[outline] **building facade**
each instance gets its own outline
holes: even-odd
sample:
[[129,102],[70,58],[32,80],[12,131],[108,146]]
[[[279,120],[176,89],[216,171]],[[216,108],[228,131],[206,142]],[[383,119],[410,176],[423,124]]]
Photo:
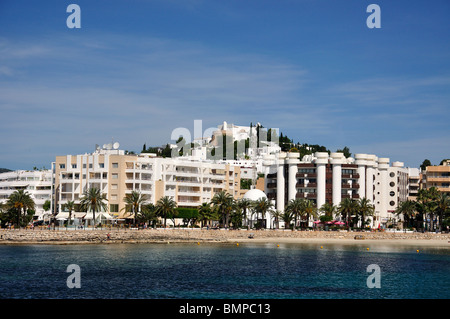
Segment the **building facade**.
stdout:
[[42,220],[46,214],[50,214],[50,210],[45,211],[44,207],[45,201],[51,201],[52,189],[52,170],[35,170],[31,171],[25,170],[18,170],[16,171],[6,172],[0,174],[0,203],[6,203],[10,195],[17,190],[24,190],[29,193],[35,204],[35,218]]
[[432,187],[436,187],[440,192],[450,193],[450,160],[444,160],[442,165],[436,166],[427,166],[425,171],[423,173],[423,178],[422,182],[423,188],[428,189]]
[[338,206],[344,198],[358,199],[365,197],[374,205],[375,210],[371,226],[376,227],[385,225],[396,217],[393,213],[399,202],[406,200],[408,195],[408,171],[401,162],[394,162],[391,167],[389,158],[382,158],[369,154],[356,154],[354,158],[345,158],[343,153],[316,152],[312,155],[307,155],[300,159],[298,153],[283,153],[265,157],[265,189],[268,199],[273,200],[277,210],[282,211],[290,200],[297,198],[303,198],[311,200],[319,208],[326,202]]
[[240,170],[238,166],[234,166],[205,161],[192,161],[182,157],[176,158],[167,158],[157,157],[149,153],[126,155],[123,150],[109,148],[97,148],[95,152],[82,155],[75,155],[57,156],[53,164],[55,177],[54,194],[54,204],[56,213],[64,211],[64,204],[68,201],[74,201],[77,205],[86,190],[92,187],[98,188],[108,199],[109,214],[118,217],[122,216],[125,211],[125,196],[133,191],[138,191],[146,196],[148,203],[155,204],[162,196],[169,196],[181,207],[197,207],[203,203],[210,201],[215,194],[221,191],[225,191],[231,194],[237,199],[240,195]]

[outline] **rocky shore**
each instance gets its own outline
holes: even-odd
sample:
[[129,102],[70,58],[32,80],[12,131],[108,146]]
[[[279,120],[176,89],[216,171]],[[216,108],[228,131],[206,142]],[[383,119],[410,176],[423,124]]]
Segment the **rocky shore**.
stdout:
[[434,245],[450,247],[450,234],[446,233],[390,232],[354,232],[332,231],[301,231],[279,230],[230,230],[184,229],[147,229],[143,230],[131,229],[73,230],[58,229],[54,230],[44,229],[10,230],[0,229],[0,244],[69,244],[128,243],[206,242],[305,242],[318,240],[326,242],[365,242],[399,243],[404,244],[409,243]]

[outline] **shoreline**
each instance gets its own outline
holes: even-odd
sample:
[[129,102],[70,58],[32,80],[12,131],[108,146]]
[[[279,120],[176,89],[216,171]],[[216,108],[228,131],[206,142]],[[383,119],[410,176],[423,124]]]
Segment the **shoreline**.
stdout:
[[[37,229],[33,230],[12,230],[0,229],[0,245],[35,245],[39,244],[54,245],[110,244],[169,243],[261,243],[272,244],[295,243],[328,244],[365,245],[370,244],[395,246],[396,245],[407,245],[450,248],[450,233],[428,233],[378,232],[304,231],[278,230],[234,230],[178,229],[147,229],[143,230],[117,229],[84,230],[80,229],[60,230]],[[355,236],[363,236],[363,239],[355,239]],[[248,238],[251,233],[254,238]]]

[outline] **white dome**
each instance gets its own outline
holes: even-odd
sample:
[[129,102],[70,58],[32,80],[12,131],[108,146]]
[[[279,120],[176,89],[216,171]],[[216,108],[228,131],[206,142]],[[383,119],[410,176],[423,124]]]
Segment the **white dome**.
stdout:
[[251,189],[244,194],[243,198],[249,199],[250,200],[255,201],[261,198],[267,198],[266,194],[262,191],[258,189]]

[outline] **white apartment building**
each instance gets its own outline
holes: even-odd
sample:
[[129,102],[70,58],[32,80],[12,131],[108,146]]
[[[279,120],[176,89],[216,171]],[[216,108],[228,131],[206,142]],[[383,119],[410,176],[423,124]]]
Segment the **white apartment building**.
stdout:
[[408,168],[408,186],[409,190],[408,199],[411,200],[416,200],[422,179],[420,169],[418,168]]
[[27,170],[18,170],[16,171],[0,173],[0,203],[6,203],[9,197],[14,191],[22,189],[29,193],[35,204],[35,216],[39,220],[44,219],[45,215],[50,213],[50,211],[44,211],[44,204],[47,200],[51,202],[52,186],[52,170],[35,170],[31,171]]
[[181,157],[175,158],[161,158],[149,153],[145,153],[138,155],[127,155],[117,147],[108,146],[101,148],[97,148],[94,152],[81,155],[72,155],[58,156],[53,164],[55,175],[55,193],[54,204],[57,212],[62,212],[67,201],[79,202],[85,190],[92,187],[99,188],[108,198],[109,214],[116,217],[123,216],[125,209],[124,197],[134,191],[139,191],[147,197],[147,202],[155,204],[162,196],[169,196],[181,207],[197,207],[203,203],[211,200],[214,194],[223,190],[237,198],[240,193],[240,167],[204,161],[196,161]]
[[365,154],[355,154],[355,158],[345,158],[343,153],[337,153],[317,152],[312,155],[307,155],[300,159],[298,153],[282,153],[266,156],[264,161],[265,169],[265,189],[268,199],[273,200],[277,210],[282,211],[291,199],[300,198],[306,198],[311,200],[319,207],[328,202],[338,206],[343,198],[357,199],[365,197],[376,207],[372,222],[372,227],[384,226],[395,217],[393,213],[399,202],[406,200],[408,193],[408,170],[404,168],[402,162],[394,162],[391,167],[389,158],[379,158],[375,155]]

